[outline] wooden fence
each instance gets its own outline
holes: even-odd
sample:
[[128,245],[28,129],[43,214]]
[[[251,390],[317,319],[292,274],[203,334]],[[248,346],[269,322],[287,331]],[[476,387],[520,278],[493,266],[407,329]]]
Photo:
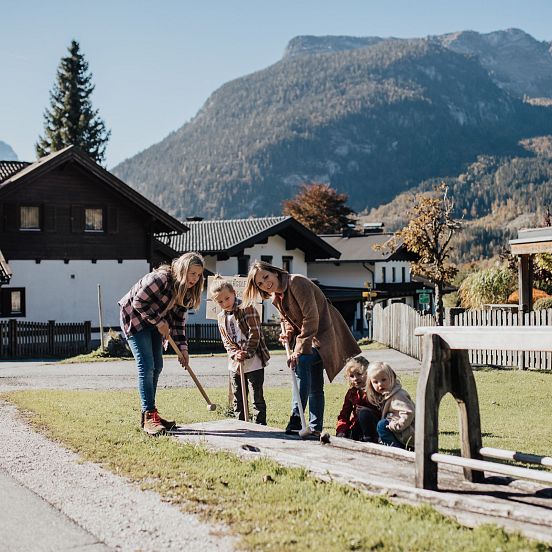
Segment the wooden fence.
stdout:
[[[436,323],[431,315],[421,315],[411,307],[401,303],[397,303],[384,308],[379,305],[375,306],[373,312],[373,339],[415,358],[421,359],[421,338],[414,335],[414,329],[418,326],[432,326]],[[471,310],[454,314],[448,317],[451,325],[460,326],[552,326],[552,309],[517,314],[496,309],[497,310]],[[475,365],[501,366],[508,367],[515,366],[525,369],[531,369],[552,370],[552,353],[546,352],[527,352],[479,350],[469,351],[470,362]]]
[[[470,325],[479,326],[552,326],[552,309],[543,310],[526,313],[515,313],[494,309],[492,310],[470,310],[454,315],[451,320],[451,325],[462,326]],[[529,369],[552,370],[552,353],[546,352],[503,351],[489,350],[474,350],[469,352],[470,362],[474,365],[502,366],[507,367],[516,366],[522,369]]]
[[409,306],[402,303],[396,303],[384,308],[377,304],[373,310],[373,339],[378,342],[382,343],[417,359],[421,359],[421,338],[414,336],[414,329],[419,326],[431,326],[435,324],[433,316],[429,315],[422,315]]
[[58,323],[51,321],[45,323],[37,322],[19,321],[15,319],[0,322],[0,359],[36,358],[49,357],[66,357],[89,352],[91,339],[91,322],[77,323]]

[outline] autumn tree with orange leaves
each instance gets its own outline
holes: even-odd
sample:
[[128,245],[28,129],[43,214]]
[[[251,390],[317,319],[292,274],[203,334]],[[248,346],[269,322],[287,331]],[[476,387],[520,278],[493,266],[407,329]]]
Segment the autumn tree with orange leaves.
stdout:
[[315,233],[320,234],[336,233],[341,231],[344,226],[353,222],[348,216],[355,212],[345,205],[348,198],[347,194],[340,194],[327,184],[311,183],[302,185],[298,194],[292,199],[283,202],[283,214],[292,217]]
[[461,220],[453,218],[454,203],[452,199],[448,197],[448,187],[445,183],[435,186],[433,194],[421,193],[415,195],[412,207],[409,211],[410,222],[403,228],[394,233],[393,237],[377,249],[395,250],[398,245],[403,243],[408,250],[418,256],[418,260],[412,263],[411,268],[413,273],[426,278],[434,284],[435,294],[435,316],[437,325],[443,325],[444,316],[443,299],[443,289],[446,283],[450,282],[458,270],[449,260],[449,255],[452,237],[461,227]]

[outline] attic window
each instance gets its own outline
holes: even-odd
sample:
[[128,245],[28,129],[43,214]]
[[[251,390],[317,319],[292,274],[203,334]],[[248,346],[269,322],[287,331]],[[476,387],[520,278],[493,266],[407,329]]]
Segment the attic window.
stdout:
[[103,209],[99,208],[85,208],[85,232],[100,232],[104,230],[103,213]]
[[20,206],[20,230],[40,230],[40,210],[39,206]]

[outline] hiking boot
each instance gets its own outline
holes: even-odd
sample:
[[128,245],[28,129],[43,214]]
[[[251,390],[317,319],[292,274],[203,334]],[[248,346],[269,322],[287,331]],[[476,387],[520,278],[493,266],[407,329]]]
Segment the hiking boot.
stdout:
[[157,410],[143,412],[144,416],[143,431],[152,436],[159,435],[165,432],[165,428],[161,423]]
[[[170,431],[174,429],[177,425],[175,421],[173,420],[166,420],[159,416],[159,419],[165,430]],[[143,429],[144,425],[144,412],[142,412],[141,415],[141,426]],[[157,409],[154,411],[158,413]]]
[[302,428],[301,422],[301,418],[300,417],[295,415],[291,415],[288,423],[285,430],[285,433],[289,435],[294,434],[298,434],[299,432]]

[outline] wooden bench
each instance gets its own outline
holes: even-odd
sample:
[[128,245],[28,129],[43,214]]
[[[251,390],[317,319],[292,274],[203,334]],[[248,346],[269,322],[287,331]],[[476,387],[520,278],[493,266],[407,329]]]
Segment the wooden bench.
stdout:
[[[467,350],[481,349],[548,352],[552,351],[552,327],[523,327],[436,326],[416,328],[415,335],[423,336],[421,372],[417,388],[416,407],[415,452],[416,458],[416,487],[437,490],[438,464],[443,463],[461,466],[467,479],[476,483],[484,482],[484,471],[543,482],[552,484],[552,473],[483,460],[482,458],[509,459],[538,464],[552,466],[552,458],[505,450],[482,447],[481,424],[477,390]],[[451,393],[459,407],[461,457],[438,453],[438,426],[440,401],[446,393]]]

